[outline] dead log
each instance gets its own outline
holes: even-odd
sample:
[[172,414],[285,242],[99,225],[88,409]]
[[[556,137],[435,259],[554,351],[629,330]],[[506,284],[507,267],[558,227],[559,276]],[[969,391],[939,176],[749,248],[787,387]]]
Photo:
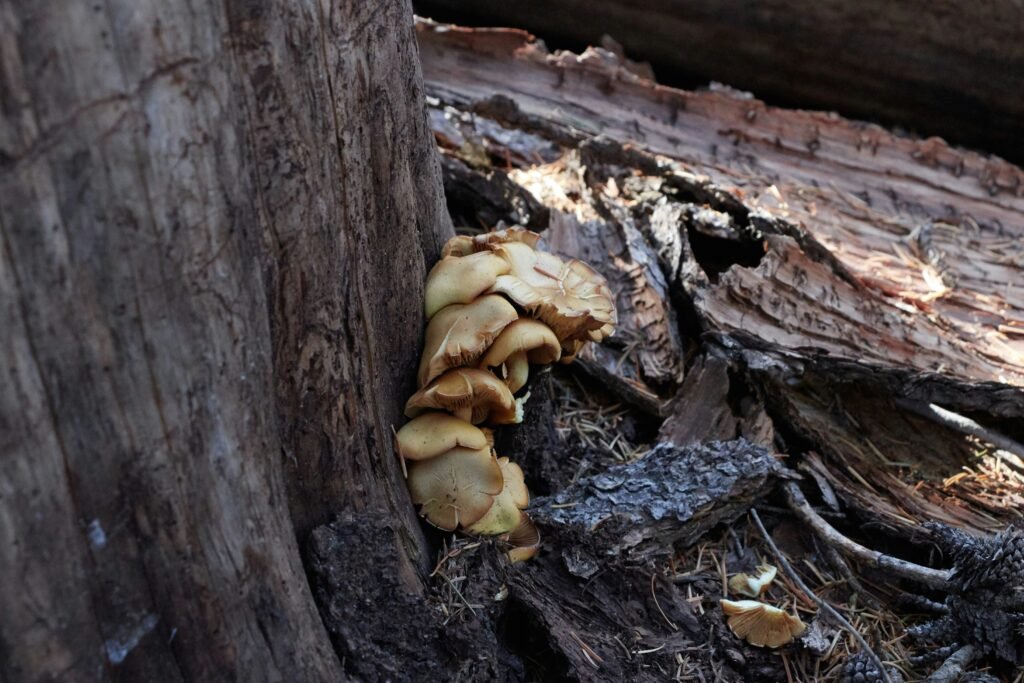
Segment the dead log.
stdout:
[[[1024,413],[1024,291],[1006,284],[1021,281],[1024,171],[1002,160],[953,148],[936,139],[916,140],[831,115],[775,109],[730,92],[680,92],[639,78],[609,52],[549,54],[520,31],[419,27],[427,88],[450,130],[457,130],[462,149],[450,148],[439,134],[444,153],[465,158],[465,149],[488,148],[503,172],[552,210],[547,233],[555,249],[594,261],[617,287],[624,307],[632,306],[619,341],[602,350],[602,367],[669,399],[679,385],[679,375],[658,375],[656,357],[685,363],[688,345],[706,345],[727,361],[733,390],[689,382],[675,409],[684,411],[680,436],[690,428],[710,436],[717,429],[735,437],[744,412],[766,411],[752,432],[782,448],[779,432],[824,454],[830,481],[866,513],[894,528],[908,528],[917,514],[982,528],[1000,525],[1019,489],[1011,478],[997,495],[978,495],[978,480],[1003,476],[986,471],[960,479],[952,488],[941,482],[973,458],[971,447],[955,430],[932,427],[891,401],[941,405],[1013,433]],[[684,398],[717,390],[717,416],[699,416]],[[887,492],[848,483],[893,466]],[[500,140],[515,138],[515,155],[500,155]],[[948,506],[961,491],[973,504]],[[649,275],[652,260],[661,266],[661,277]],[[678,342],[660,329],[681,330]],[[706,430],[704,418],[721,425]]]
[[759,98],[803,108],[838,110],[845,115],[897,125],[1021,159],[1024,148],[1024,52],[1018,39],[1024,10],[1011,0],[942,4],[922,0],[894,3],[878,0],[853,4],[839,0],[812,3],[786,0],[752,3],[735,0],[656,0],[639,5],[621,0],[522,0],[513,4],[496,0],[416,0],[417,13],[440,20],[479,26],[516,26],[550,39],[552,45],[579,49],[600,44],[608,32],[632,58],[652,62],[662,80],[699,85],[714,81],[754,92]]
[[[680,558],[701,554],[713,535],[674,518],[653,522],[629,503],[669,439],[700,453],[708,441],[744,438],[768,449],[802,474],[801,488],[827,508],[815,513],[869,546],[892,536],[927,544],[921,521],[936,520],[981,532],[1019,518],[1024,478],[1003,459],[988,456],[998,445],[965,440],[964,432],[928,420],[931,403],[970,417],[976,434],[1006,433],[997,443],[1019,443],[1024,401],[1022,321],[1020,241],[1024,214],[1024,172],[1011,164],[928,140],[916,140],[831,115],[775,109],[732,92],[681,92],[644,80],[612,53],[549,54],[520,31],[421,26],[418,30],[435,134],[443,153],[480,177],[497,177],[507,197],[525,192],[549,212],[544,235],[553,250],[592,261],[614,285],[623,317],[620,333],[568,371],[589,393],[645,419],[646,457],[632,464],[616,464],[614,427],[601,439],[573,438],[573,421],[556,400],[550,403],[562,448],[531,427],[507,444],[531,452],[528,482],[549,495],[533,511],[545,531],[546,548],[535,563],[502,574],[517,615],[545,634],[531,642],[551,650],[546,669],[592,681],[672,674],[671,651],[719,680],[779,680],[795,674],[721,632],[721,615],[702,601],[723,593],[724,571],[680,576],[675,589],[662,583]],[[899,583],[898,576],[876,574],[916,553],[903,541],[882,565],[852,555],[852,566],[829,547],[820,557],[861,592],[861,573],[871,585]],[[768,526],[797,552],[816,553],[804,526],[773,519]],[[730,518],[752,499],[724,494],[707,505]],[[476,209],[462,204],[460,230],[476,231]],[[722,553],[752,569],[740,546]],[[914,576],[944,576],[948,565],[938,564]],[[566,391],[565,377],[556,372],[548,378]],[[637,554],[619,550],[641,537]],[[671,491],[659,491],[658,502],[674,500]],[[486,209],[509,214],[512,203]],[[669,489],[690,490],[679,480]]]

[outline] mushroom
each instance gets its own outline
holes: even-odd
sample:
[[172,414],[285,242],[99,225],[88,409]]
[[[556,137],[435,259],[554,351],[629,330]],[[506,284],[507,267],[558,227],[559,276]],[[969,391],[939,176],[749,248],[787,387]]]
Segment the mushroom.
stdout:
[[561,354],[561,346],[553,331],[546,324],[530,319],[519,319],[506,327],[483,356],[480,362],[480,367],[495,367],[505,364],[505,379],[511,392],[517,392],[528,381],[529,363],[547,364],[558,360]]
[[522,512],[518,526],[510,532],[501,538],[512,546],[507,552],[508,559],[513,563],[530,559],[536,555],[539,550],[541,539],[540,533],[530,517],[526,512]]
[[745,573],[740,573],[732,577],[728,582],[729,589],[734,593],[745,595],[749,597],[756,598],[760,596],[770,585],[776,576],[777,572],[777,568],[768,564],[764,564],[757,567],[757,572],[753,577]]
[[473,236],[460,235],[448,240],[442,252],[442,256],[464,256],[474,253],[489,250],[495,245],[512,241],[522,242],[534,248],[542,237],[537,233],[520,227],[512,227],[504,229],[488,232]]
[[485,515],[473,524],[467,527],[467,532],[483,535],[497,535],[510,532],[519,526],[523,510],[529,503],[529,495],[521,468],[506,457],[500,457],[498,461],[504,481],[502,491],[495,497],[492,505]]
[[462,447],[470,449],[481,449],[488,446],[487,435],[478,428],[449,414],[438,412],[424,413],[403,426],[396,434],[396,440],[399,453],[403,459],[416,461],[430,459],[442,454],[456,447]]
[[473,524],[485,515],[492,506],[494,499],[503,489],[503,479],[501,469],[490,447],[480,449],[456,448],[431,459],[414,462],[409,468],[408,477],[409,489],[414,503],[421,505],[421,514],[432,524],[447,531]]
[[498,276],[494,285],[489,291],[503,294],[532,315],[546,323],[561,341],[574,340],[589,340],[599,342],[613,332],[617,321],[613,297],[604,277],[583,262],[575,259],[565,262],[556,255],[536,250],[528,244],[520,242],[507,242],[492,246],[493,250],[507,261],[511,268],[510,273]]
[[428,319],[432,318],[440,309],[452,304],[468,304],[493,286],[498,276],[509,272],[510,268],[507,262],[498,255],[488,252],[481,252],[462,256],[446,256],[436,263],[427,277],[425,288],[425,314]]
[[487,421],[497,424],[509,424],[521,422],[522,406],[513,396],[507,384],[488,371],[472,368],[457,368],[448,371],[433,380],[430,384],[416,392],[406,403],[405,410],[406,417],[414,417],[426,409],[438,409],[451,412],[461,420],[475,424]]
[[720,603],[723,611],[727,616],[727,624],[734,634],[755,646],[777,648],[789,643],[806,630],[806,625],[797,617],[775,607],[754,600],[732,601],[722,599]]
[[466,305],[454,304],[446,307],[433,316],[428,324],[425,335],[425,346],[418,373],[418,387],[424,386],[447,369],[475,364],[479,358],[503,329],[518,318],[515,308],[501,296],[490,295],[481,297]]

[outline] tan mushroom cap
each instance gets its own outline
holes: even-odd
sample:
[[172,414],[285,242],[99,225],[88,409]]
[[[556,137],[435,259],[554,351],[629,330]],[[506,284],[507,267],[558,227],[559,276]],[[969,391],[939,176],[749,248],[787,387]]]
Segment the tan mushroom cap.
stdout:
[[769,564],[758,565],[755,574],[739,573],[729,579],[728,586],[731,592],[754,598],[759,597],[771,584],[777,574],[777,568]]
[[474,253],[489,250],[494,245],[513,241],[527,244],[531,247],[536,247],[542,237],[538,233],[519,227],[513,227],[472,236],[456,236],[448,241],[442,251],[442,256],[464,256]]
[[599,342],[614,331],[617,321],[613,295],[604,277],[588,265],[576,259],[565,262],[557,256],[546,252],[537,251],[527,244],[519,242],[508,242],[491,247],[511,265],[511,273],[499,276],[490,291],[503,294],[532,315],[546,323],[561,341],[580,339]]
[[720,603],[723,611],[727,616],[727,624],[734,634],[755,646],[777,648],[789,643],[804,632],[806,625],[797,617],[775,607],[754,600],[732,601],[722,599]]
[[446,256],[436,263],[427,277],[425,288],[425,314],[429,320],[441,309],[452,304],[468,304],[493,286],[498,276],[509,272],[510,267],[506,261],[499,256],[490,252],[481,252],[463,256]]
[[405,415],[412,418],[426,409],[438,409],[451,412],[460,419],[475,424],[487,421],[497,424],[510,424],[518,422],[519,412],[515,399],[507,384],[488,371],[472,368],[457,368],[448,371],[433,380],[430,384],[416,392],[407,402],[405,408]]
[[502,538],[512,546],[506,555],[512,563],[528,560],[535,556],[539,550],[541,542],[540,532],[530,517],[526,512],[522,512],[518,526]]
[[421,505],[421,513],[431,524],[448,531],[473,524],[486,514],[493,504],[494,498],[504,489],[501,469],[491,449],[487,447],[477,450],[462,448],[456,448],[434,458],[413,463],[408,471],[408,485],[414,503]]
[[400,456],[406,460],[418,461],[433,458],[457,447],[472,449],[481,449],[488,446],[486,434],[475,426],[446,413],[433,412],[420,415],[400,428],[395,435]]
[[482,518],[467,528],[468,532],[481,535],[498,535],[510,532],[519,526],[523,510],[529,503],[529,495],[521,468],[506,457],[500,457],[498,462],[502,472],[504,482],[502,491],[494,499],[492,506]]
[[424,350],[418,373],[418,386],[422,387],[450,368],[474,365],[479,358],[503,329],[518,318],[515,308],[501,296],[489,295],[478,298],[470,304],[447,306],[432,317],[426,329]]
[[547,325],[532,319],[519,319],[505,328],[484,355],[480,362],[480,367],[495,367],[505,364],[508,387],[512,392],[516,392],[527,382],[529,363],[547,364],[558,360],[561,354],[561,345],[555,334]]

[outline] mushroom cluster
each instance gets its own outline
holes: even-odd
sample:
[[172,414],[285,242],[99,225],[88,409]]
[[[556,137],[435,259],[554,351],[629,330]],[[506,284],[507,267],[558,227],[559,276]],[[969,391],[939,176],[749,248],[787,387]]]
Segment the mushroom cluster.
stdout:
[[448,532],[459,529],[471,534],[499,536],[510,545],[509,558],[515,562],[533,557],[540,545],[539,533],[526,511],[529,496],[520,467],[495,453],[492,426],[521,423],[527,392],[523,392],[532,366],[571,361],[587,341],[599,342],[614,331],[616,316],[613,297],[604,278],[585,263],[538,250],[539,234],[520,228],[509,228],[472,237],[458,235],[446,244],[441,259],[429,273],[425,288],[426,339],[417,377],[418,389],[405,405],[405,415],[412,419],[396,433],[397,450],[404,465],[411,497],[429,523]]

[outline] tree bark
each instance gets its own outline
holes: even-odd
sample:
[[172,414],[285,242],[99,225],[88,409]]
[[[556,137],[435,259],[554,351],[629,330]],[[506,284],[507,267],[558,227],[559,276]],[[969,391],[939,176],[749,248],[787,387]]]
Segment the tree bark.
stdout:
[[346,667],[333,649],[308,587],[296,540],[338,510],[373,510],[388,516],[395,533],[376,541],[394,562],[398,590],[421,592],[425,545],[391,447],[391,428],[411,387],[422,326],[421,281],[451,229],[444,206],[437,155],[426,124],[409,2],[148,2],[66,3],[0,2],[0,344],[5,360],[0,392],[0,605],[0,679],[18,680],[340,680]]
[[758,97],[782,106],[836,110],[847,116],[899,125],[925,135],[940,135],[956,143],[977,146],[1021,162],[1024,150],[1024,48],[1019,39],[1024,20],[1024,8],[1012,0],[986,0],[979,2],[912,0],[897,3],[875,0],[865,2],[778,0],[654,0],[640,5],[622,0],[527,0],[511,3],[494,0],[416,0],[417,13],[440,20],[483,26],[517,26],[576,50],[599,44],[606,32],[622,44],[628,56],[652,62],[661,81],[696,86],[715,81],[753,92]]

